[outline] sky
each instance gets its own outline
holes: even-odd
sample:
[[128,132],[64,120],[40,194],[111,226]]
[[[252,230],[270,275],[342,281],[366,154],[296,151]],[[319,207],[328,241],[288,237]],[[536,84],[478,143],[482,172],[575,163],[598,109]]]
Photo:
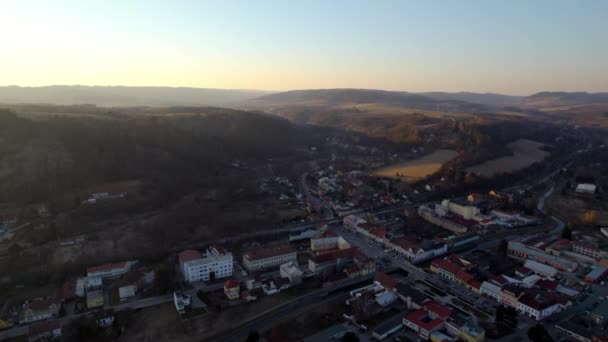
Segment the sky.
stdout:
[[444,0],[394,1],[374,0],[240,1],[120,0],[54,1],[0,0],[0,85],[42,86],[59,84],[149,86],[179,86],[213,88],[279,90],[322,88],[371,88],[408,91],[472,91],[525,95],[540,91],[608,91],[608,1],[514,0],[504,1]]

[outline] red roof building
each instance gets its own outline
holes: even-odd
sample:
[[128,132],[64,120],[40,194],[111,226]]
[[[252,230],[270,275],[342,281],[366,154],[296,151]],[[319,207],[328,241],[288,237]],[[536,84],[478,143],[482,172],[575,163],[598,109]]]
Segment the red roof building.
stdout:
[[397,280],[391,277],[383,272],[377,272],[375,275],[374,281],[381,286],[386,290],[393,290],[400,282]]
[[202,257],[201,253],[199,251],[193,250],[185,250],[178,254],[179,261],[182,263],[194,260],[201,259]]
[[416,332],[421,337],[426,340],[428,340],[431,333],[442,328],[444,324],[444,320],[448,318],[452,314],[451,310],[435,302],[431,301],[424,304],[423,307],[407,315],[403,320],[403,324]]

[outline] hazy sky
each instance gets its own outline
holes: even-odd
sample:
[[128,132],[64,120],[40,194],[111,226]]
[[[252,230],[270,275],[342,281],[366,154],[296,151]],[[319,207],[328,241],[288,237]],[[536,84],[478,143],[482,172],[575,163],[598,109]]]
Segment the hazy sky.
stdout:
[[415,91],[486,91],[516,94],[526,94],[542,90],[567,90],[608,91],[608,1],[509,0],[505,1],[426,0],[414,1],[349,0],[211,1],[111,1],[52,1],[0,0],[0,83],[32,86],[58,84],[191,86],[196,87],[264,89],[275,90],[346,87]]

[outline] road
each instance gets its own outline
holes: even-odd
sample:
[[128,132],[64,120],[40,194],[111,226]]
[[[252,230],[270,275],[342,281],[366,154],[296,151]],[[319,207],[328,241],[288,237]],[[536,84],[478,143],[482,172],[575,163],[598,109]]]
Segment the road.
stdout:
[[371,283],[374,274],[339,283],[329,287],[314,291],[261,313],[231,328],[230,331],[220,333],[204,340],[223,341],[240,341],[244,340],[249,332],[253,330],[259,331],[270,326],[278,320],[283,319],[288,315],[292,315],[297,311],[304,311],[323,302],[331,300],[339,296],[343,296],[346,291],[352,286],[367,283]]

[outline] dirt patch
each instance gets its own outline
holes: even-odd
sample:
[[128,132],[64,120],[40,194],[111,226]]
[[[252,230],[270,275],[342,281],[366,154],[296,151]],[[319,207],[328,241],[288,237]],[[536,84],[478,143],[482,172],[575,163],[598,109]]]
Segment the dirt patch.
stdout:
[[410,182],[415,181],[430,175],[438,171],[444,163],[454,158],[459,154],[456,151],[444,149],[440,149],[433,152],[420,158],[380,168],[372,172],[372,174],[389,178],[398,179]]
[[550,153],[541,149],[545,145],[538,142],[526,139],[519,139],[507,145],[513,152],[513,156],[507,156],[489,160],[483,163],[474,166],[467,169],[467,171],[487,177],[491,177],[498,173],[510,173],[527,167],[536,162],[540,162],[550,155]]

